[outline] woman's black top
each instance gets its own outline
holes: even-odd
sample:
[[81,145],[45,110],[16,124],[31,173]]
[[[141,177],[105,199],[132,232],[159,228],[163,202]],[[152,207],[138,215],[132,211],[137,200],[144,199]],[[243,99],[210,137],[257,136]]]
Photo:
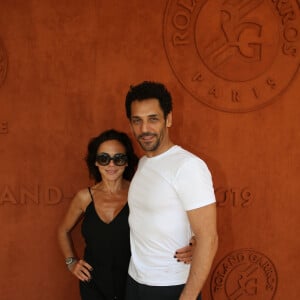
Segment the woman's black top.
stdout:
[[89,191],[92,199],[86,210],[82,224],[82,234],[85,240],[86,246],[84,254],[84,258],[93,268],[91,274],[93,279],[89,282],[80,282],[80,290],[82,299],[87,300],[98,300],[103,299],[107,300],[116,299],[124,299],[130,254],[129,227],[128,222],[129,208],[127,203],[113,220],[109,223],[103,222],[96,211],[92,194],[89,187]]

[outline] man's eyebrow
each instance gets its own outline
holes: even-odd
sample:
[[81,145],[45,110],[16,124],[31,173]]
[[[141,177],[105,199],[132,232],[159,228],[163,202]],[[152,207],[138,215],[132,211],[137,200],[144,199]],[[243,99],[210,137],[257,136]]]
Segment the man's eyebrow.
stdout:
[[[157,117],[160,115],[158,114],[148,114],[150,115],[145,116],[149,118],[150,117]],[[131,116],[132,120],[134,118],[139,118],[137,119],[141,118],[141,116],[135,115]]]

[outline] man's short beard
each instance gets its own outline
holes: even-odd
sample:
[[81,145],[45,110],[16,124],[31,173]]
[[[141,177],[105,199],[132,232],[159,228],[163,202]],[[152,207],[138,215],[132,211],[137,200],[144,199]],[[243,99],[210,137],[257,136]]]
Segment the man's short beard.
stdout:
[[[138,142],[144,151],[149,152],[156,151],[158,148],[160,144],[160,139],[158,135],[156,134],[149,133],[147,132],[148,133],[144,133],[138,136],[137,137]],[[157,139],[154,145],[147,147],[147,143],[145,143],[141,142],[141,139],[145,136],[153,136]],[[152,148],[149,148],[150,147]]]
[[145,145],[141,142],[140,141],[139,139],[138,141],[140,145],[144,151],[149,152],[156,151],[158,148],[160,144],[160,142],[158,139],[154,145],[149,145],[149,147],[152,146],[150,147],[152,148],[148,148],[147,145]]

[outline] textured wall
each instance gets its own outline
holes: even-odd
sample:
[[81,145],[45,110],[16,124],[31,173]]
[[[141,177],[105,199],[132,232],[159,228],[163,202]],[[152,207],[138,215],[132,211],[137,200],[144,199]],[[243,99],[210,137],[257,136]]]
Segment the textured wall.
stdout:
[[[2,0],[0,6],[0,224],[2,231],[0,253],[0,288],[2,300],[40,299],[47,300],[79,299],[76,280],[67,271],[56,241],[56,229],[72,197],[77,190],[90,184],[83,160],[89,138],[108,128],[114,127],[130,133],[124,110],[124,98],[129,85],[146,79],[165,82],[174,96],[174,123],[171,133],[173,140],[202,157],[212,170],[218,205],[220,245],[211,273],[204,290],[205,299],[220,300],[230,299],[255,300],[283,299],[298,300],[300,295],[297,273],[299,266],[299,175],[300,123],[299,84],[300,28],[299,1],[261,0],[201,1],[181,0],[160,1],[42,0],[14,1]],[[74,234],[79,254],[82,250],[82,242],[78,229]]]

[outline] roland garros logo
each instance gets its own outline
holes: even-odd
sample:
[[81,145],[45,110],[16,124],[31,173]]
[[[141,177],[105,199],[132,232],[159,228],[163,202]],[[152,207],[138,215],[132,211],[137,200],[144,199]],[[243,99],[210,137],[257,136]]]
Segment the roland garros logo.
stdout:
[[221,260],[214,270],[211,279],[211,296],[212,300],[247,300],[256,299],[271,300],[273,299],[277,289],[278,278],[276,270],[270,259],[263,254],[251,249],[242,249],[231,253]]
[[8,61],[7,56],[3,43],[0,38],[0,87],[3,84],[6,78],[7,70]]
[[300,28],[299,5],[296,0],[169,0],[165,11],[164,24],[164,45],[170,65],[175,75],[186,90],[198,100],[213,108],[230,112],[245,112],[258,109],[270,103],[286,89],[298,71],[300,52]]

